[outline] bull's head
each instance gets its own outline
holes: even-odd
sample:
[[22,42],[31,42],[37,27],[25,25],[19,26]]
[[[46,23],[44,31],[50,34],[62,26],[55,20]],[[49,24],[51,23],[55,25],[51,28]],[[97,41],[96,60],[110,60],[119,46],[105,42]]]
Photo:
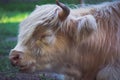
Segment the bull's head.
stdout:
[[67,67],[67,63],[69,66],[69,62],[73,62],[72,58],[73,58],[75,53],[77,53],[77,47],[81,42],[89,37],[96,29],[96,22],[93,16],[92,15],[78,16],[74,15],[70,9],[63,4],[57,1],[56,0],[57,5],[48,5],[38,6],[34,12],[26,19],[20,24],[20,26],[18,38],[18,42],[15,48],[11,50],[9,57],[11,61],[12,64],[19,67],[21,71],[32,71],[39,70],[56,71],[60,72],[64,67]]

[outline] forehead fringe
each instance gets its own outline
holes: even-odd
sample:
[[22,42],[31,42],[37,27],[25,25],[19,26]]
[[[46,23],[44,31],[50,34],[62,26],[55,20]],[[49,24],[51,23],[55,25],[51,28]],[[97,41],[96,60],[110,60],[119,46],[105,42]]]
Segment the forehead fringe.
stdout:
[[42,6],[37,6],[35,10],[23,21],[21,22],[19,26],[21,26],[19,28],[19,32],[20,34],[18,36],[18,40],[20,41],[24,41],[24,42],[28,40],[38,25],[46,26],[47,27],[48,26],[49,28],[49,25],[56,25],[57,22],[58,24],[58,20],[57,11],[56,10],[60,8],[56,5],[44,5]]
[[[29,39],[34,31],[38,25],[49,27],[51,25],[56,26],[56,25],[59,21],[59,28],[60,26],[62,30],[66,30],[64,29],[70,27],[69,25],[71,22],[69,21],[73,20],[77,20],[77,19],[74,15],[79,13],[79,14],[81,14],[81,12],[82,10],[82,13],[86,13],[91,14],[90,11],[90,10],[95,9],[96,11],[100,11],[102,16],[103,15],[105,15],[101,13],[106,13],[106,10],[108,10],[111,12],[109,13],[112,13],[111,10],[109,10],[110,7],[111,6],[112,6],[119,10],[119,9],[116,5],[120,3],[118,2],[113,2],[115,3],[106,2],[108,3],[104,3],[99,5],[93,5],[86,7],[74,9],[70,9],[71,11],[70,15],[69,16],[65,21],[61,22],[60,21],[58,17],[58,15],[57,10],[62,8],[58,7],[60,6],[54,5],[49,5],[37,6],[35,10],[23,21],[20,24],[19,34],[18,37],[18,41],[25,42]],[[79,17],[81,16],[79,15]]]

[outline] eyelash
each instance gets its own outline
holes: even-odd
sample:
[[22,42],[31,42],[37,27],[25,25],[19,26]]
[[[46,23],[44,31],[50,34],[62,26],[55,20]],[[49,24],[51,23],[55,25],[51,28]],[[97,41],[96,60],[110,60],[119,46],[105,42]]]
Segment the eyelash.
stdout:
[[42,35],[40,38],[40,40],[45,39],[48,37],[53,36],[51,35]]

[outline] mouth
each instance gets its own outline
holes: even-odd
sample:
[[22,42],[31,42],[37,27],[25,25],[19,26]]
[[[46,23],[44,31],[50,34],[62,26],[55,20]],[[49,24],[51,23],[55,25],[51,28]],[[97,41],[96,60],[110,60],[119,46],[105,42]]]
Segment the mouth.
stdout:
[[28,72],[29,71],[29,67],[26,65],[22,65],[18,67],[20,72]]
[[29,64],[31,65],[22,65],[18,67],[20,72],[29,73],[34,72],[36,68],[34,64]]

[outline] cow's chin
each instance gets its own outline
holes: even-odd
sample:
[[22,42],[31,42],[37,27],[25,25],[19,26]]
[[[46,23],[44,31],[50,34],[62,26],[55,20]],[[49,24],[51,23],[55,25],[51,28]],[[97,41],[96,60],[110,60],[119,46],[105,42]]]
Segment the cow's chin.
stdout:
[[30,67],[25,66],[21,66],[20,68],[19,66],[19,71],[23,73],[31,73],[35,72],[36,68],[35,66],[28,66]]
[[25,73],[33,73],[37,71],[38,72],[52,72],[53,71],[52,66],[53,65],[47,64],[43,65],[31,62],[31,63],[24,65],[19,66],[21,65],[18,66],[20,72]]
[[25,73],[31,73],[35,72],[36,68],[35,63],[32,63],[30,64],[18,66],[20,72]]

